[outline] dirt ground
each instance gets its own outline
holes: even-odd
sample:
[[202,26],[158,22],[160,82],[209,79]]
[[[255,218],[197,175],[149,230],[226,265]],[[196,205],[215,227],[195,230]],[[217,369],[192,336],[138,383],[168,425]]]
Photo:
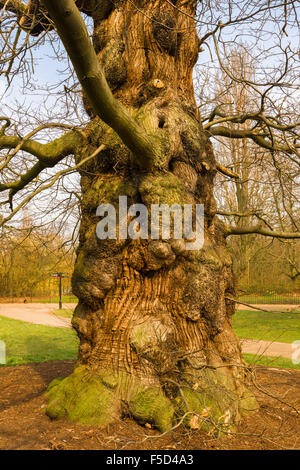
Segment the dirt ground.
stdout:
[[219,438],[205,434],[199,430],[193,431],[180,427],[162,437],[153,429],[143,427],[127,418],[101,431],[93,426],[85,426],[63,421],[51,421],[43,412],[45,405],[43,393],[53,378],[67,376],[72,372],[74,361],[55,361],[0,368],[0,449],[14,450],[18,449],[61,450],[89,449],[94,450],[127,450],[140,449],[151,450],[246,449],[300,449],[300,425],[299,415],[300,405],[300,371],[260,367],[255,369],[255,385],[252,386],[260,405],[260,410],[251,417],[246,418],[234,436]]

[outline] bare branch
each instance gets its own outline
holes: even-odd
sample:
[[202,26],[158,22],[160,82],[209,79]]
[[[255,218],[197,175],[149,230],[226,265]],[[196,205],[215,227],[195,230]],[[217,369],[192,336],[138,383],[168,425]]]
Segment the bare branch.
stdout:
[[0,8],[13,13],[20,17],[26,13],[27,6],[24,3],[17,0],[0,0]]
[[226,229],[226,237],[232,235],[240,235],[253,234],[257,234],[269,237],[287,239],[296,239],[300,238],[300,232],[279,232],[263,228],[260,224],[256,226],[250,227],[233,227],[227,226]]
[[93,108],[99,117],[114,130],[133,153],[139,165],[147,168],[151,167],[153,162],[160,151],[160,146],[157,140],[149,137],[144,130],[132,116],[129,112],[113,95],[109,87],[102,69],[100,65],[94,48],[91,42],[84,22],[73,0],[42,0],[55,24],[58,33],[72,62],[78,78]]
[[218,163],[216,165],[217,170],[221,173],[231,178],[239,179],[241,177],[238,174],[229,169],[222,165]]
[[25,187],[28,183],[32,181],[46,168],[50,168],[54,166],[65,157],[73,153],[80,142],[82,142],[82,135],[76,131],[72,131],[56,139],[49,143],[43,144],[31,139],[25,140],[20,137],[14,136],[8,136],[4,135],[0,136],[0,149],[15,149],[18,147],[34,156],[38,159],[37,163],[16,181],[4,183],[0,183],[0,192],[7,190],[12,190],[14,194]]
[[31,200],[38,194],[45,190],[53,186],[58,179],[62,176],[73,172],[89,161],[97,156],[101,152],[105,149],[105,145],[101,144],[91,155],[83,159],[77,164],[73,167],[62,170],[55,174],[53,178],[50,182],[43,185],[33,192],[29,194],[26,198],[22,200],[18,206],[10,213],[10,215],[0,221],[0,227],[5,225],[6,222],[12,219],[15,214]]
[[42,144],[34,140],[25,140],[22,144],[22,138],[15,136],[8,136],[4,135],[0,136],[0,149],[15,149],[20,143],[21,145],[20,149],[25,151],[36,157],[40,161],[51,166],[57,160],[59,161],[66,156],[73,153],[76,147],[83,137],[75,131],[66,134],[61,137],[56,139],[51,142],[46,144]]
[[300,147],[300,145],[296,145],[288,144],[284,145],[275,141],[271,142],[265,138],[267,134],[262,134],[256,130],[252,129],[235,129],[223,126],[215,126],[208,131],[210,135],[215,136],[220,136],[237,139],[249,138],[255,142],[259,146],[272,151],[276,151],[291,154],[295,153]]

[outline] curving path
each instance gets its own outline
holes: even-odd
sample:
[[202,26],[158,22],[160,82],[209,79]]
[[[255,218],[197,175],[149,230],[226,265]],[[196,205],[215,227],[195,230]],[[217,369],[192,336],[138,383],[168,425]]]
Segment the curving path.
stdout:
[[[30,303],[26,304],[22,303],[0,303],[0,316],[23,321],[35,324],[39,324],[49,326],[71,328],[71,321],[69,318],[61,317],[52,313],[52,312],[58,308],[57,304],[49,303]],[[63,304],[63,307],[72,309],[75,308],[76,304]]]

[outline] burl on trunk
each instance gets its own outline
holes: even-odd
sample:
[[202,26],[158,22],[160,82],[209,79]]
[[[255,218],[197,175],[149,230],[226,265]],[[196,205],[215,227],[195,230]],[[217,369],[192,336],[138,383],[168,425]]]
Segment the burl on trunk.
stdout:
[[[150,166],[144,165],[142,156],[133,156],[114,131],[94,115],[86,99],[85,105],[91,119],[87,132],[87,143],[76,156],[78,162],[93,152],[102,143],[105,147],[98,157],[81,167],[82,213],[80,241],[73,279],[73,289],[79,300],[72,322],[80,338],[79,358],[73,374],[62,380],[56,380],[49,386],[47,414],[53,418],[64,417],[84,423],[105,425],[125,415],[131,415],[141,423],[152,423],[162,431],[168,430],[181,419],[186,426],[229,432],[244,413],[256,409],[256,401],[245,386],[246,372],[239,343],[232,329],[234,284],[232,273],[232,260],[227,250],[221,222],[216,218],[213,188],[216,165],[211,145],[202,127],[194,96],[192,73],[198,55],[199,43],[194,20],[196,6],[194,1],[135,1],[106,1],[85,2],[87,10],[91,8],[94,21],[93,43],[107,80],[116,97],[124,104],[147,133],[159,142],[160,153],[156,153]],[[151,204],[205,204],[205,242],[202,250],[186,251],[181,240],[99,240],[96,234],[97,222],[96,209],[100,204],[111,203],[118,209],[119,196],[127,196],[129,204],[144,203],[150,211]]]

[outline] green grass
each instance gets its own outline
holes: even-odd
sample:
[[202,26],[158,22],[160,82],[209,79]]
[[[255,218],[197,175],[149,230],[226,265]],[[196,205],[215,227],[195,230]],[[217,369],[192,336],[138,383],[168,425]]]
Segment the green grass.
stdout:
[[56,309],[51,312],[51,314],[56,315],[54,316],[59,316],[67,318],[72,318],[74,310],[72,309],[67,308],[64,308],[60,309]]
[[17,320],[0,317],[0,340],[4,341],[6,345],[6,365],[14,365],[35,362],[69,359],[77,359],[78,339],[75,332],[69,329],[54,327],[50,327],[42,325],[35,325]]
[[[69,329],[39,325],[35,325],[17,320],[0,317],[0,339],[6,343],[7,353],[7,365],[13,365],[54,360],[73,359],[77,358],[78,339],[74,331]],[[292,342],[300,339],[300,314],[282,313],[270,313],[238,310],[233,318],[233,326],[236,333],[240,338],[260,339],[284,342]],[[248,363],[273,367],[295,369],[300,370],[300,365],[294,365],[289,359],[278,357],[259,356],[251,354],[244,354],[244,358]],[[71,316],[71,309],[58,310],[53,311],[62,316]]]
[[300,292],[299,295],[295,296],[284,294],[262,295],[250,294],[239,296],[238,300],[242,302],[248,303],[261,304],[273,304],[271,305],[279,304],[283,304],[300,305]]
[[273,367],[289,369],[293,369],[300,370],[300,364],[293,364],[292,361],[286,358],[282,357],[259,356],[252,354],[243,354],[245,361],[249,364],[259,365],[269,367]]
[[291,343],[296,340],[300,340],[300,313],[261,312],[248,310],[237,310],[235,315],[233,317],[233,327],[235,332],[239,338],[273,341]]

